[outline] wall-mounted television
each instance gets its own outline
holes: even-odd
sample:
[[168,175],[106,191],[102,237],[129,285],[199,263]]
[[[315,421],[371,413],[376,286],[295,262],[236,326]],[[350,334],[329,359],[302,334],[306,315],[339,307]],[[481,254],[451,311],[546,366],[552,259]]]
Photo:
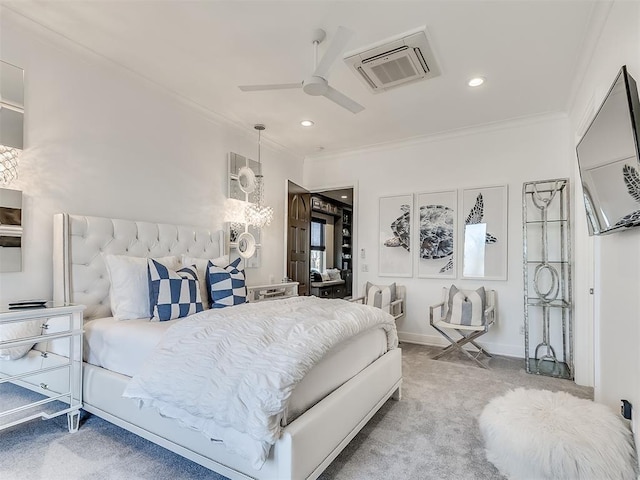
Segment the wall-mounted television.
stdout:
[[623,66],[598,111],[576,148],[590,235],[604,235],[640,225],[640,169],[638,135],[638,128],[640,124],[640,105],[636,83]]

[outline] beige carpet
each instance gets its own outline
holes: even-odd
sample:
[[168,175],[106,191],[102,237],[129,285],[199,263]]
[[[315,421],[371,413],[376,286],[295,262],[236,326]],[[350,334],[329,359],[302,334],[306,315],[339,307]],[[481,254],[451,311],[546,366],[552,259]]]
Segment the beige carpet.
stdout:
[[[502,478],[496,469],[486,460],[477,421],[482,408],[492,398],[518,386],[554,390],[563,390],[582,398],[592,398],[592,389],[576,386],[573,382],[527,374],[522,360],[495,357],[491,361],[492,370],[484,370],[455,355],[436,361],[430,359],[437,348],[403,344],[403,399],[399,402],[389,400],[320,477],[324,480],[335,479],[371,480],[412,479],[493,479]],[[0,479],[5,480],[146,479],[152,480],[199,479],[219,480],[224,478],[196,464],[93,416],[85,416],[79,432],[67,434],[65,416],[48,421],[34,421],[0,432]],[[29,395],[22,389],[7,384],[8,389],[2,390],[2,404],[11,395]]]

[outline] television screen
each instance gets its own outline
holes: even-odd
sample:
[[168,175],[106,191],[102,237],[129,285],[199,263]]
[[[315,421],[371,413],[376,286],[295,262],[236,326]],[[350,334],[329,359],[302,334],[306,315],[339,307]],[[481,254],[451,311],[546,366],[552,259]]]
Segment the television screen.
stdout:
[[577,146],[577,154],[590,235],[601,235],[640,225],[640,168],[637,129],[640,116],[640,105],[636,83],[623,66],[593,120]]

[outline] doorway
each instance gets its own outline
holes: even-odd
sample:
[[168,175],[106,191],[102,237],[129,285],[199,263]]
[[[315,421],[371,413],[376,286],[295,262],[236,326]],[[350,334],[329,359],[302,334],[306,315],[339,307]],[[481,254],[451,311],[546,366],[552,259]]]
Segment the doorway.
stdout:
[[286,239],[287,276],[293,281],[299,282],[299,295],[313,295],[323,298],[349,298],[353,296],[354,266],[354,187],[349,187],[317,190],[312,192],[288,180],[287,187],[287,212]]
[[354,250],[353,209],[354,188],[344,188],[315,191],[311,193],[311,229],[310,264],[312,272],[323,274],[326,272],[335,275],[345,283],[333,285],[329,295],[326,288],[316,290],[312,288],[312,293],[339,298],[350,298],[353,294],[353,254]]

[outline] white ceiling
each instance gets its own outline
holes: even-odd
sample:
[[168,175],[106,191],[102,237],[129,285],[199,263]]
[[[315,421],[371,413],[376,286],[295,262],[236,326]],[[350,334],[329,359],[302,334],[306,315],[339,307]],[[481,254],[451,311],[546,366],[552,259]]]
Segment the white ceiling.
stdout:
[[[250,129],[254,123],[266,123],[265,137],[299,155],[315,155],[322,146],[325,152],[341,151],[523,117],[565,110],[588,37],[596,2],[584,0],[422,1],[332,1],[316,0],[280,1],[67,1],[37,2],[22,0],[2,4],[223,117],[236,124]],[[324,98],[307,96],[300,89],[242,93],[236,86],[246,84],[291,83],[302,81],[313,69],[312,31],[318,27],[327,30],[327,39],[320,47],[320,56],[340,24],[355,31],[345,51],[353,50],[425,25],[442,73],[441,77],[372,95],[342,60],[337,61],[329,76],[330,84],[367,108],[355,115]],[[483,75],[488,82],[474,90],[465,85],[469,77]],[[304,129],[298,123],[303,119],[312,119],[316,126]]]

